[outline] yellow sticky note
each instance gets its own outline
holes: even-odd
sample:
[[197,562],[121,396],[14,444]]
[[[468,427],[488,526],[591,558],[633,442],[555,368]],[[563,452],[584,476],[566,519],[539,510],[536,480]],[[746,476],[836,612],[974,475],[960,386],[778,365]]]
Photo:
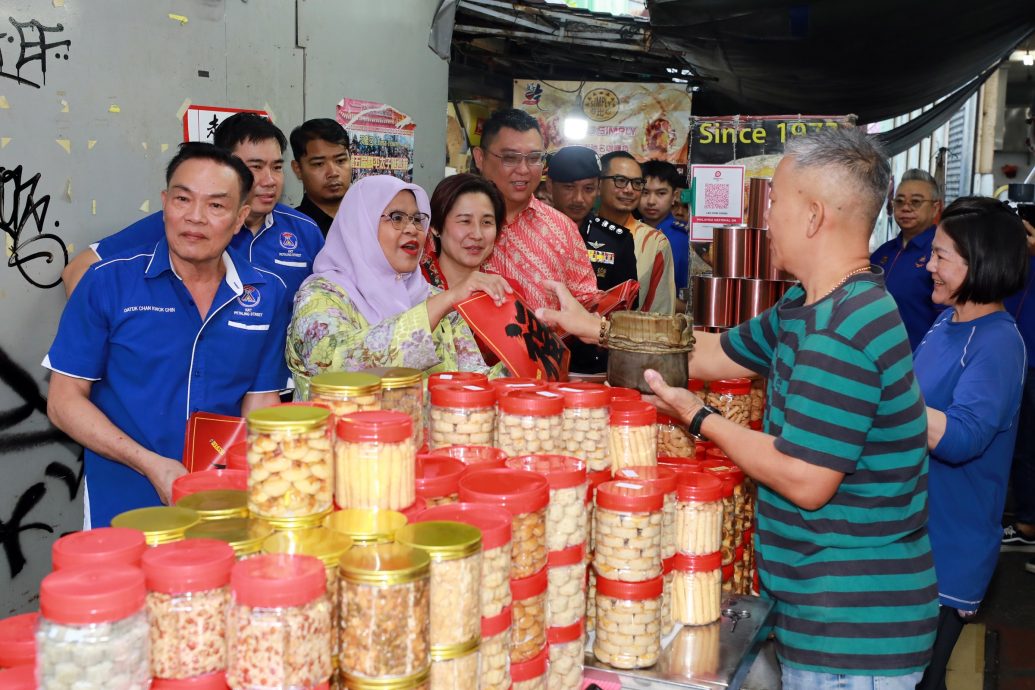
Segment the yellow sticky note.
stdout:
[[146,213],[150,211],[150,200],[146,200],[140,205],[139,210]]
[[88,150],[92,150],[96,144],[97,140],[90,139],[89,141],[88,139]]
[[170,145],[166,143],[162,143],[160,147],[160,151],[163,153],[167,151]]
[[121,112],[121,108],[116,104],[112,104],[111,106],[110,104],[108,111],[111,113],[119,113]]
[[0,137],[0,149],[5,148],[11,140],[11,138],[9,137]]
[[67,101],[63,99],[60,101],[62,106],[61,112],[64,113],[68,113],[69,111],[69,105]]
[[5,96],[1,95],[0,96],[0,109],[9,109],[9,104]]
[[70,147],[71,143],[69,139],[64,138],[62,139],[55,139],[56,143],[63,148],[66,152],[70,154]]
[[97,205],[95,198],[94,200],[91,200],[91,213],[92,215],[96,215],[96,211]]
[[171,20],[178,21],[181,25],[185,25],[189,20],[187,16],[171,13],[169,13],[168,16]]
[[52,0],[53,7],[58,8],[64,7],[65,5],[65,0]]

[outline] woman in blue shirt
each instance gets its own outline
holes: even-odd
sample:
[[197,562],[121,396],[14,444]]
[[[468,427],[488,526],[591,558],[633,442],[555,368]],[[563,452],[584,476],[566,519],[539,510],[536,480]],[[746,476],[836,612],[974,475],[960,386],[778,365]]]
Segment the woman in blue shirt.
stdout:
[[914,352],[916,376],[928,406],[929,482],[929,531],[935,562],[941,608],[933,659],[917,690],[944,690],[946,665],[965,621],[976,613],[996,566],[1002,532],[1000,522],[1008,482],[1023,381],[1027,366],[1025,345],[1012,316],[1002,307],[1004,298],[1024,287],[1027,264],[1025,232],[1019,217],[1005,205],[991,198],[963,197],[947,206],[937,227],[927,268],[933,279],[932,302],[947,306]]

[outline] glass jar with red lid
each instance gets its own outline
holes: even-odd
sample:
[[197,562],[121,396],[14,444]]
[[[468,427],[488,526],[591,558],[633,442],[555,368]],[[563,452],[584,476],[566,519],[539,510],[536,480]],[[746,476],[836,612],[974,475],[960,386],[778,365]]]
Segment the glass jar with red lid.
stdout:
[[416,450],[412,433],[412,421],[409,415],[400,411],[380,410],[351,413],[342,417],[337,423],[337,441],[335,445],[335,499],[340,508],[403,510],[415,502],[415,464]]
[[729,562],[730,550],[742,542],[744,530],[749,528],[753,517],[753,502],[748,487],[746,475],[740,468],[732,464],[723,453],[721,460],[714,451],[702,465],[702,471],[719,479],[723,484],[723,509],[724,513],[723,526],[724,562]]
[[697,555],[719,551],[722,544],[723,506],[722,502],[723,486],[721,480],[704,472],[688,473],[680,476],[677,485],[676,522],[676,550],[680,553]]
[[547,640],[549,648],[549,663],[547,687],[563,689],[582,687],[582,678],[585,652],[584,643],[584,621],[580,619],[573,624],[563,627],[552,627],[547,629]]
[[123,565],[139,566],[141,557],[147,548],[144,534],[139,530],[130,528],[107,527],[70,533],[56,540],[52,547],[52,567],[55,571],[63,568],[99,565]]
[[535,657],[546,646],[546,614],[548,579],[547,569],[545,568],[528,577],[510,581],[512,597],[512,626],[511,663],[519,663]]
[[476,445],[450,445],[436,448],[433,452],[434,455],[442,455],[459,460],[469,467],[494,468],[501,468],[505,466],[506,454],[499,449],[492,446]]
[[39,612],[32,612],[9,617],[0,621],[0,669],[26,665],[34,665],[36,656],[36,649],[35,632],[38,625]]
[[611,394],[611,402],[626,401],[638,401],[642,400],[642,395],[638,390],[624,387],[614,387],[608,386]]
[[[660,610],[663,587],[663,580],[660,574],[655,578],[639,582],[620,582],[597,575],[596,582],[596,620],[593,652],[597,659],[616,668],[625,669],[646,668],[656,663],[660,655],[661,643],[661,619]],[[631,629],[628,620],[643,622]]]
[[512,685],[512,690],[547,690],[548,650],[545,646],[539,654],[523,662],[512,662],[510,670]]
[[638,582],[652,579],[661,576],[661,538],[664,496],[658,487],[645,480],[623,479],[600,484],[596,496],[594,569],[599,576],[625,582]]
[[659,413],[657,417],[656,429],[657,435],[657,451],[659,456],[683,457],[690,458],[695,457],[695,440],[689,433],[687,425],[675,418]]
[[507,690],[511,687],[510,666],[512,609],[508,606],[495,616],[482,618],[481,625],[480,666],[478,687],[482,690]]
[[737,378],[714,381],[710,382],[708,391],[705,397],[705,404],[715,407],[729,420],[746,427],[750,425],[752,403],[751,396],[752,385],[751,379],[743,378]]
[[548,575],[547,602],[547,628],[561,628],[569,626],[585,617],[586,595],[586,562],[584,552],[584,545],[580,544],[561,551],[551,551],[548,557],[547,571]]
[[416,483],[416,495],[425,500],[426,508],[452,503],[459,502],[459,479],[466,466],[459,460],[435,452],[418,455],[416,461],[415,479]]
[[676,553],[675,530],[675,501],[677,473],[669,467],[649,466],[631,466],[620,469],[615,474],[615,479],[639,479],[652,483],[663,493],[664,499],[663,508],[662,541],[661,547],[662,559],[669,558]]
[[557,453],[563,446],[562,436],[564,399],[561,395],[547,390],[526,390],[522,389],[509,392],[498,399],[497,438],[496,446],[510,457],[536,453]]
[[716,621],[720,618],[721,586],[721,553],[715,553],[693,556],[677,553],[673,565],[672,606],[674,622],[683,625],[704,625]]
[[655,428],[657,416],[656,408],[646,401],[612,401],[610,411],[610,433],[609,450],[613,471],[629,466],[655,465],[657,461],[657,436]]
[[609,439],[611,390],[603,384],[587,382],[571,382],[554,385],[551,389],[564,397],[564,405],[562,431],[563,435],[563,453],[585,460],[588,471],[598,471],[610,468]]
[[514,457],[506,461],[507,466],[514,469],[531,471],[544,477],[549,485],[549,501],[546,516],[546,538],[548,552],[559,551],[578,545],[584,545],[588,537],[587,533],[585,496],[587,492],[586,464],[578,458],[562,455],[534,454]]
[[429,388],[430,409],[428,414],[429,424],[428,446],[433,450],[443,446],[456,445],[477,445],[492,446],[494,442],[496,422],[496,390],[486,382],[469,381],[459,383],[437,384]]

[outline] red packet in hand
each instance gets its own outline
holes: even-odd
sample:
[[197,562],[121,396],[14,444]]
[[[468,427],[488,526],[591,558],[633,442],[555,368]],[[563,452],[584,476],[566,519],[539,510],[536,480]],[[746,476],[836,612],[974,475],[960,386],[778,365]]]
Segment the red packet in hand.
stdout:
[[540,321],[518,296],[512,294],[507,295],[501,306],[496,306],[491,297],[483,292],[456,304],[456,308],[474,332],[501,360],[513,376],[525,377],[539,380],[562,381],[567,379],[570,352],[557,335]]
[[188,472],[193,472],[211,469],[225,464],[225,455],[227,450],[236,443],[245,441],[246,427],[244,418],[205,412],[195,412],[189,416],[185,437],[183,464]]
[[[580,302],[585,309],[591,312],[605,317],[616,311],[631,310],[636,303],[639,289],[639,281],[627,280],[605,291],[599,292],[584,301]],[[560,338],[565,339],[573,337],[563,329],[558,327],[554,330]]]

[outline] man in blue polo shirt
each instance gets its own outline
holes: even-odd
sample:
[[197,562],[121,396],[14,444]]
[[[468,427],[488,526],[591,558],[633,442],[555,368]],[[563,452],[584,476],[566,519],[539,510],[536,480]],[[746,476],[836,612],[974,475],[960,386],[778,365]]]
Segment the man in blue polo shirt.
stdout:
[[904,172],[893,200],[894,217],[901,230],[899,235],[880,246],[871,256],[871,263],[884,269],[886,288],[895,301],[907,331],[910,346],[914,350],[927,332],[941,309],[932,302],[933,281],[926,268],[935,232],[935,225],[942,209],[942,198],[940,186],[932,175],[921,169],[911,169]]
[[278,275],[254,266],[228,245],[250,211],[244,200],[252,186],[252,175],[242,161],[225,150],[205,143],[186,143],[169,164],[162,199],[165,234],[152,247],[101,262],[89,269],[63,311],[58,333],[42,365],[52,370],[47,411],[52,423],[85,447],[85,528],[105,526],[124,510],[170,502],[172,480],[186,472],[180,460],[188,416],[197,410],[237,416],[278,402],[278,392],[288,376],[283,355],[289,311],[285,307],[285,283]]
[[[254,183],[247,201],[251,209],[244,223],[247,230],[234,236],[231,246],[256,266],[272,271],[281,277],[287,285],[287,299],[289,303],[301,282],[311,274],[313,259],[324,243],[323,235],[314,221],[307,216],[279,202],[284,183],[283,156],[287,141],[280,129],[267,119],[253,113],[238,113],[224,120],[214,132],[214,145],[228,150],[245,162],[253,175]],[[63,272],[66,293],[70,294],[86,269],[92,264],[144,248],[152,248],[163,235],[162,212],[157,212],[98,242],[75,258]]]

